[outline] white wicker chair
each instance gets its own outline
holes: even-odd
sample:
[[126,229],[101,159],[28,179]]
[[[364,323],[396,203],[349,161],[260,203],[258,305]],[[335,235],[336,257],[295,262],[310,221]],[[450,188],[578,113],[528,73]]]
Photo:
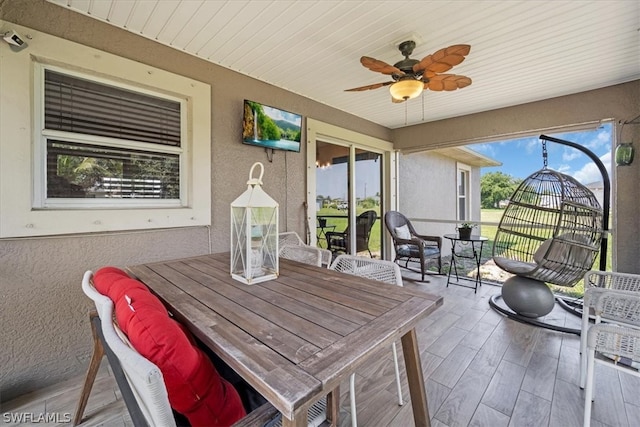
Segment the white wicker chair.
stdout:
[[305,245],[305,243],[299,236],[296,232],[283,232],[279,234],[279,246],[292,245]]
[[[337,271],[400,286],[403,286],[402,278],[399,266],[395,262],[351,255],[338,255],[329,268]],[[392,348],[398,397],[398,404],[403,405],[400,377],[396,345],[394,341]],[[357,423],[355,393],[355,374],[350,375],[350,401],[352,417],[352,427],[356,427]]]
[[[304,242],[299,236],[296,232],[284,232],[279,234],[279,248],[286,246],[297,245],[304,246],[308,246]],[[331,263],[332,259],[332,255],[331,251],[321,248],[317,248],[320,250],[322,258],[322,266],[328,267]]]
[[640,275],[636,274],[602,271],[588,271],[584,277],[584,285],[585,289],[593,287],[623,291],[633,291],[640,292]]
[[312,265],[321,266],[322,264],[322,253],[320,248],[304,245],[285,245],[279,247],[279,255],[280,257]]
[[[176,425],[174,416],[169,401],[162,374],[157,366],[145,358],[129,345],[123,333],[114,325],[113,316],[114,306],[111,299],[101,294],[96,290],[91,282],[93,274],[90,270],[83,275],[82,288],[85,294],[94,301],[100,320],[100,338],[103,343],[104,350],[110,363],[128,409],[131,415],[135,425],[146,423],[150,426],[165,426],[172,427]],[[86,391],[87,397],[94,378],[89,378],[89,373],[86,380],[91,380],[91,384],[85,383],[82,400]],[[84,406],[80,403],[78,413],[78,418],[82,417]]]
[[[584,427],[590,426],[592,401],[593,394],[594,368],[596,362],[606,364],[640,377],[640,310],[640,293],[633,291],[621,291],[592,287],[585,290],[585,308],[583,312],[581,335],[581,365],[580,386],[585,388]],[[589,325],[589,307],[595,315],[595,325]]]
[[[583,310],[581,332],[580,355],[581,353],[580,387],[584,389],[586,377],[586,362],[587,332],[590,317],[597,315],[594,311],[595,306],[603,292],[611,290],[616,291],[623,291],[634,292],[640,296],[640,275],[634,274],[603,271],[588,271],[584,277],[584,286],[585,290],[583,302]],[[609,312],[600,313],[600,319],[604,318],[608,322],[613,322],[620,323],[620,320],[615,320]],[[598,318],[597,323],[601,323]]]

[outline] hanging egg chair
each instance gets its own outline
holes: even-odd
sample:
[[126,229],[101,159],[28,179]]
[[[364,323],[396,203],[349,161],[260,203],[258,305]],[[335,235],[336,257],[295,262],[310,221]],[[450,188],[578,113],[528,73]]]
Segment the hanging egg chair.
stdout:
[[523,180],[509,200],[508,205],[499,223],[493,249],[493,260],[498,267],[514,275],[503,284],[502,298],[507,306],[521,317],[534,318],[546,315],[553,309],[555,298],[547,283],[565,287],[574,287],[591,268],[600,249],[603,232],[603,209],[593,193],[572,177],[547,168],[546,145],[543,139],[544,167]]
[[527,177],[516,190],[512,196],[499,224],[493,250],[493,257],[495,264],[509,273],[561,286],[572,287],[590,270],[600,247],[602,232],[601,228],[603,212],[599,202],[591,191],[571,177],[545,168]]

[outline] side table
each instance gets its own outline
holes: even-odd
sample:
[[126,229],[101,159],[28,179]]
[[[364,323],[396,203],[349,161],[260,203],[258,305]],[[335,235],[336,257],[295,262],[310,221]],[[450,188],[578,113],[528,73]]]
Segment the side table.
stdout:
[[[474,292],[477,292],[478,286],[482,286],[482,282],[480,274],[480,267],[482,250],[484,242],[489,238],[476,235],[473,235],[468,238],[462,238],[457,234],[445,234],[443,237],[451,241],[451,260],[447,280],[447,288],[449,283],[461,286],[474,288]],[[457,260],[462,258],[475,260],[477,272],[475,280],[465,277],[458,277]],[[472,254],[464,254],[462,250],[456,253],[456,246],[470,244]],[[460,283],[460,279],[475,281],[474,286],[468,286]],[[455,272],[456,282],[451,281],[451,276],[452,268]]]

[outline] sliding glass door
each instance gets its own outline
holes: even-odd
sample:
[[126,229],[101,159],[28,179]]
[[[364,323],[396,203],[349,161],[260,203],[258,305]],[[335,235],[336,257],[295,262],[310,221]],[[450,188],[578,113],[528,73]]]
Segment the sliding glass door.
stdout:
[[333,239],[329,239],[334,253],[348,253],[387,259],[392,256],[385,241],[389,240],[388,233],[384,233],[383,216],[386,211],[397,209],[397,155],[391,142],[322,122],[311,118],[306,118],[307,191],[306,207],[307,211],[306,230],[310,243],[325,248],[330,246],[327,236],[334,236],[338,247],[333,246]]
[[318,140],[316,144],[316,234],[318,246],[331,249],[336,252],[343,252],[380,258],[382,253],[382,229],[383,167],[383,154],[350,145],[341,145]]

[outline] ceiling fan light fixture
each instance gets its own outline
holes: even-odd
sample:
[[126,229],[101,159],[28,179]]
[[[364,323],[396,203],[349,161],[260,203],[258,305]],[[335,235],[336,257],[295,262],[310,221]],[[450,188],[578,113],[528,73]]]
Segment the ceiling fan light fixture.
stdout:
[[392,97],[398,100],[405,100],[412,99],[418,97],[422,93],[424,88],[424,84],[422,81],[413,79],[405,79],[393,83],[390,87],[390,92]]

